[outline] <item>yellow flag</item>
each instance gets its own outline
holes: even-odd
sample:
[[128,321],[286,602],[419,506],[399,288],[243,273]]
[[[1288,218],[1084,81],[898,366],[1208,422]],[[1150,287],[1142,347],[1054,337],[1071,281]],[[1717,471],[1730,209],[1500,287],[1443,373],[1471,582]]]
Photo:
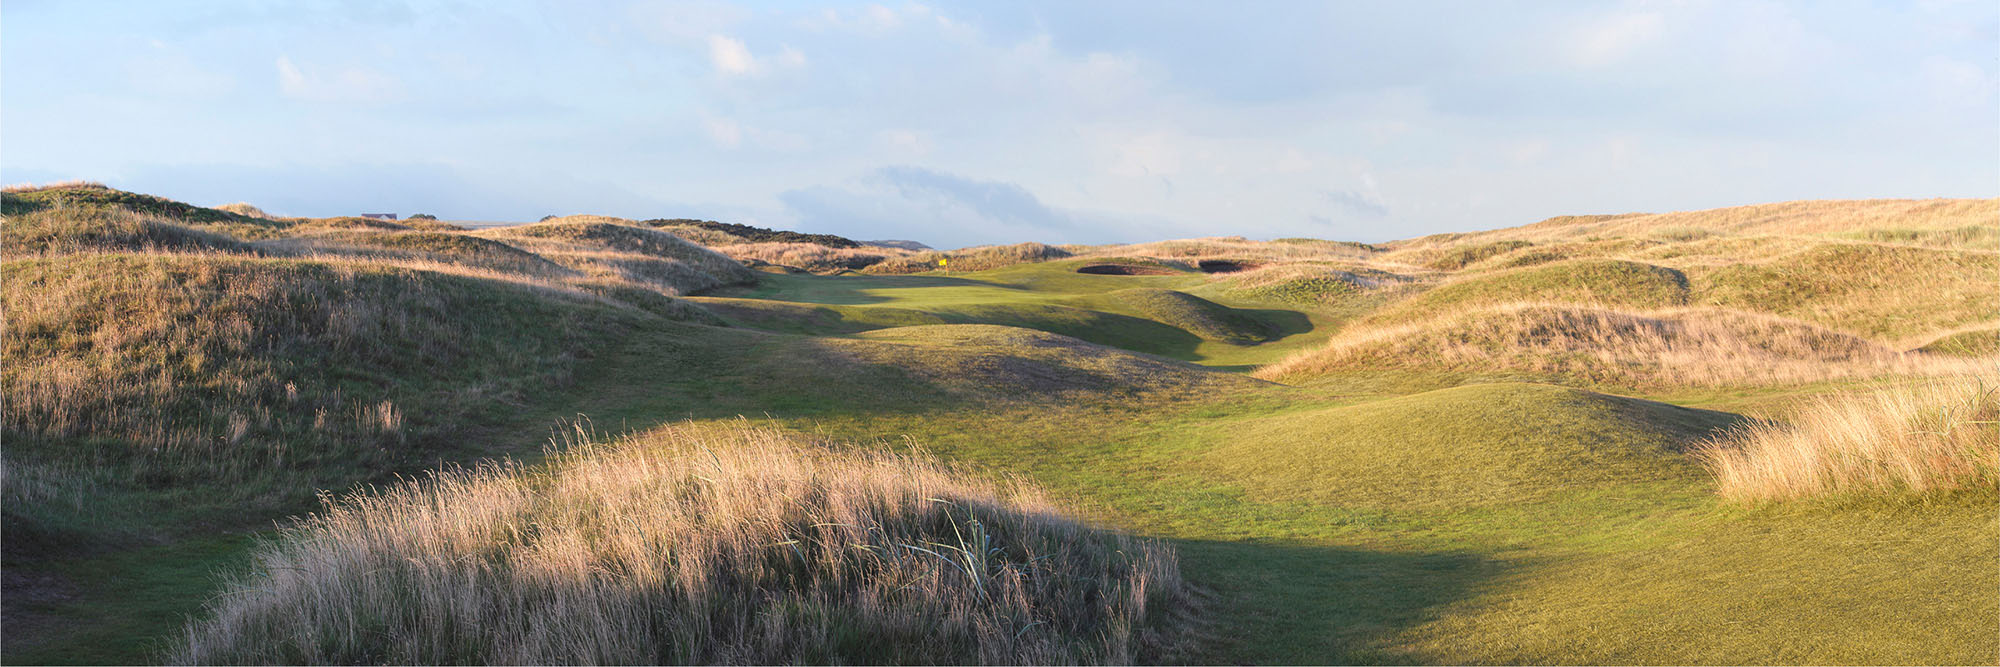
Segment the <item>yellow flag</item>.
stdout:
[[938,261],[938,265],[942,267],[947,265],[947,259],[941,257]]

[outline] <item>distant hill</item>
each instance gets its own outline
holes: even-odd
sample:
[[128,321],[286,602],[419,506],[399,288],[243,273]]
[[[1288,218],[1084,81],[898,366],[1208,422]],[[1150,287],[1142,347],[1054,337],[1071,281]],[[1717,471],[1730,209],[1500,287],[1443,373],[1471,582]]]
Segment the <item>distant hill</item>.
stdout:
[[860,242],[866,246],[892,248],[915,251],[933,250],[934,248],[923,243],[910,240],[872,240]]

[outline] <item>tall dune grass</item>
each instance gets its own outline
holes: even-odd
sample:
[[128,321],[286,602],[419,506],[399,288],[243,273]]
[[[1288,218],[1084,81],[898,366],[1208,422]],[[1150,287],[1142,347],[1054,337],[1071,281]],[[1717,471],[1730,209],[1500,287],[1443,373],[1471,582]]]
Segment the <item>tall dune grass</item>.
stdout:
[[1853,492],[1927,492],[1973,488],[1994,491],[2000,483],[2000,377],[1981,375],[1928,381],[1884,391],[1814,399],[1800,406],[1787,422],[1755,422],[1704,444],[1699,452],[1726,497],[1743,500],[1776,500]]
[[1325,347],[1296,355],[1256,371],[1257,378],[1296,382],[1348,370],[1402,370],[1473,373],[1525,373],[1590,384],[1659,387],[1766,386],[1897,375],[1946,376],[1991,366],[1993,360],[1902,352],[1868,340],[1794,320],[1736,310],[1693,308],[1630,311],[1602,305],[1528,302],[1504,304],[1446,312],[1409,324],[1362,324],[1339,332]]
[[524,664],[793,663],[1124,663],[1165,658],[1165,626],[1188,601],[1171,551],[1159,544],[1095,530],[1065,517],[1038,492],[1017,483],[980,481],[918,458],[804,442],[768,429],[680,426],[607,443],[579,435],[543,468],[504,464],[437,474],[378,494],[351,496],[285,530],[187,632],[172,660],[184,663],[488,663]]

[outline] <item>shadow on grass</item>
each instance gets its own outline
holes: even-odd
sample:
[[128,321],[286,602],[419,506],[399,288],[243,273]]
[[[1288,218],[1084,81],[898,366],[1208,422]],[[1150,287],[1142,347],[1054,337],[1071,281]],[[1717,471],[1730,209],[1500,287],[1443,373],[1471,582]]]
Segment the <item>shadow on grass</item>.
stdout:
[[1220,664],[1408,664],[1451,659],[1392,649],[1399,635],[1436,618],[1442,607],[1470,597],[1481,585],[1500,576],[1507,565],[1476,553],[1375,551],[1321,546],[1198,540],[1173,540],[1181,557],[1183,576],[1213,594],[1204,613],[1210,625],[1211,642],[1193,661]]

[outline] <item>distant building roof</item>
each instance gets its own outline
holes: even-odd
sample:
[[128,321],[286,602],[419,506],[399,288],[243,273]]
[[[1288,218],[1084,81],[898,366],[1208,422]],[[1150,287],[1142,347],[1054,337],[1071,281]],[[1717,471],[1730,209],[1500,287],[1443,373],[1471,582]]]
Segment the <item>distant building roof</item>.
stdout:
[[361,217],[370,219],[385,220],[393,221],[398,219],[397,214],[389,213],[362,213]]

